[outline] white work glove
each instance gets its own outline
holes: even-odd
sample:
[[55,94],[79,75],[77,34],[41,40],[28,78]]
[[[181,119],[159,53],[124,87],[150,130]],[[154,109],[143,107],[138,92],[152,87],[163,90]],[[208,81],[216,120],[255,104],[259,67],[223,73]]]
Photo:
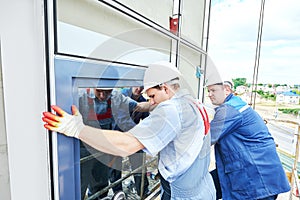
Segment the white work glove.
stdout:
[[75,105],[72,105],[72,115],[69,114],[60,108],[60,107],[54,105],[50,107],[55,111],[57,115],[54,114],[50,112],[43,112],[43,116],[42,120],[47,123],[43,125],[45,126],[44,127],[49,130],[65,134],[66,136],[78,138],[81,131],[85,126],[83,123],[82,117]]

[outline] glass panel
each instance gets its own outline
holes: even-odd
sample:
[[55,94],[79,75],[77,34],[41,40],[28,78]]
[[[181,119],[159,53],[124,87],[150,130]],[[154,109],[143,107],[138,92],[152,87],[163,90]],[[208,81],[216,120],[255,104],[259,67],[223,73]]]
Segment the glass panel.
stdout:
[[197,45],[197,46],[202,47],[202,36],[204,28],[204,24],[205,8],[205,0],[189,0],[187,1],[181,1],[183,5],[182,6],[182,17],[181,32],[181,36],[186,39],[191,41]]
[[184,80],[184,87],[189,88],[191,93],[195,98],[199,98],[201,93],[199,90],[201,82],[199,79],[203,77],[204,65],[202,64],[204,56],[201,53],[194,50],[186,46],[181,44],[180,47],[179,69],[182,73],[184,77],[188,77],[188,79]]
[[[138,152],[128,157],[124,158],[107,154],[99,151],[80,141],[80,166],[81,188],[81,199],[93,199],[97,197],[103,198],[107,196],[111,196],[119,191],[126,193],[127,199],[139,199],[143,191],[146,196],[153,186],[159,183],[155,178],[157,171],[157,158],[148,157],[141,151]],[[112,130],[127,131],[149,115],[149,112],[131,112],[138,102],[147,101],[140,95],[141,87],[125,88],[112,90],[112,88],[78,88],[78,106],[84,122],[87,125],[97,128]],[[128,96],[127,101],[123,101],[125,105],[116,105],[112,99],[121,98],[121,93]],[[138,94],[134,100],[130,93]],[[120,117],[129,119],[120,121]],[[108,186],[112,189],[103,189]]]
[[57,50],[61,53],[72,54],[87,57],[109,60],[119,62],[129,62],[133,64],[144,65],[157,60],[169,60],[170,50],[170,39],[164,35],[156,31],[150,29],[141,23],[134,20],[123,14],[111,9],[100,2],[81,1],[59,0],[57,4],[58,11],[57,16],[58,20],[57,25]]

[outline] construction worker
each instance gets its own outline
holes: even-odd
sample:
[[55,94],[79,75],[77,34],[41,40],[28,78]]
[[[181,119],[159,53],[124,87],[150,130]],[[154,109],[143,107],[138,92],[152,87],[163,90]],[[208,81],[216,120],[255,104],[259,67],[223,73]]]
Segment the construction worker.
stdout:
[[228,81],[221,82],[218,78],[213,78],[207,82],[208,96],[213,104],[216,106],[214,117],[210,124],[211,128],[212,144],[214,144],[216,164],[216,170],[212,172],[216,185],[218,196],[224,200],[244,200],[248,199],[263,200],[272,200],[276,199],[278,194],[289,191],[290,187],[285,173],[276,150],[276,145],[273,138],[263,120],[258,114],[239,97],[235,96],[232,92],[233,86],[232,82]]
[[[109,163],[115,163],[112,161],[118,159],[114,156],[100,152],[80,140],[80,156],[81,160],[80,164],[81,190],[81,200],[85,199],[86,191],[88,187],[88,196],[90,196],[104,188],[109,185],[109,170],[113,170],[112,169]],[[79,110],[83,117],[84,124],[97,128],[105,129],[109,130],[113,129],[114,121],[112,113],[111,102],[111,96],[112,88],[86,88],[85,92],[79,99]],[[122,191],[122,183],[121,183],[112,188],[114,192]],[[103,198],[107,196],[108,190],[101,195],[97,198]],[[92,156],[95,154],[97,157]]]
[[143,120],[133,128],[125,132],[97,129],[83,124],[81,116],[76,107],[72,105],[72,115],[67,113],[57,106],[51,106],[57,115],[50,112],[44,112],[43,120],[47,129],[65,134],[66,136],[78,138],[88,144],[101,151],[115,155],[122,156],[128,156],[140,150],[143,150],[153,156],[159,154],[159,160],[158,169],[160,174],[162,191],[161,200],[176,199],[195,199],[214,200],[216,193],[213,181],[208,169],[210,162],[210,135],[205,126],[208,119],[201,116],[201,108],[197,104],[195,99],[190,95],[188,91],[180,88],[179,79],[181,78],[181,74],[176,67],[167,62],[161,62],[148,65],[144,77],[144,90],[150,99],[149,104],[154,107],[149,116]]

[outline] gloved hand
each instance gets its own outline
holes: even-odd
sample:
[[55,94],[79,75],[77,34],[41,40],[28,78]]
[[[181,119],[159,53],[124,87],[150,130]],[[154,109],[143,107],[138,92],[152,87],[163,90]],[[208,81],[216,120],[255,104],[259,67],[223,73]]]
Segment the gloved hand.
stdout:
[[45,126],[44,127],[49,130],[59,132],[65,134],[66,136],[78,138],[79,135],[81,131],[85,126],[83,123],[82,117],[75,105],[72,105],[72,112],[73,116],[67,113],[59,107],[54,105],[50,107],[57,113],[57,115],[53,114],[50,112],[43,112],[43,116],[42,120],[47,123],[43,125]]

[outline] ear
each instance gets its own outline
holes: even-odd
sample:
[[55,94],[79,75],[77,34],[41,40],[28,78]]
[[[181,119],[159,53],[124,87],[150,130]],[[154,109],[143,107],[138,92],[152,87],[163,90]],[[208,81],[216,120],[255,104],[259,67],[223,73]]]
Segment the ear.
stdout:
[[166,84],[162,84],[160,89],[164,91],[165,91],[166,94],[169,94],[170,93],[170,89]]
[[230,88],[231,87],[225,86],[224,87],[224,88],[226,96],[227,96],[232,92]]

